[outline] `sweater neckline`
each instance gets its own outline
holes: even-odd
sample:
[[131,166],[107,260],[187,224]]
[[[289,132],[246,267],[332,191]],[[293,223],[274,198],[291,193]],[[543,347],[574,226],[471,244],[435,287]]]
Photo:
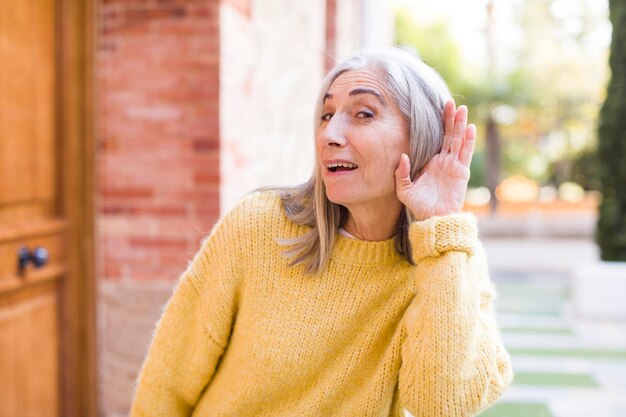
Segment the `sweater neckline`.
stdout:
[[377,265],[393,263],[401,259],[402,255],[397,252],[395,248],[395,237],[381,241],[368,241],[347,237],[337,233],[335,237],[335,242],[331,257],[336,260],[347,263],[359,265]]

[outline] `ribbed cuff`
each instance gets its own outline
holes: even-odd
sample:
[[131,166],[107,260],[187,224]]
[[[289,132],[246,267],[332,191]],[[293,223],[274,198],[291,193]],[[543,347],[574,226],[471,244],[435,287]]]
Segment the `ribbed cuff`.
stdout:
[[426,257],[436,257],[447,251],[462,251],[472,255],[474,248],[478,242],[478,231],[476,218],[472,214],[466,213],[459,213],[443,216],[435,216],[425,220],[412,223],[409,229],[409,236],[412,246],[412,253],[414,261],[418,261]]

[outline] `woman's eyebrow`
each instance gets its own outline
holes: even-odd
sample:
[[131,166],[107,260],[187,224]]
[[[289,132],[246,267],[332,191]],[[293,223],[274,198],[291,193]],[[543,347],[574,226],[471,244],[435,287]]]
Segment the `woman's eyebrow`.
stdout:
[[371,89],[363,88],[357,88],[351,91],[350,90],[349,96],[353,96],[357,95],[366,94],[374,95],[380,102],[383,106],[387,105],[382,95],[376,91]]
[[[371,89],[363,88],[357,88],[351,91],[350,90],[349,96],[352,96],[364,94],[370,94],[376,97],[380,102],[383,106],[387,105],[382,95],[376,91]],[[332,99],[333,95],[329,93],[325,93],[323,100],[323,103],[325,103],[327,99]]]

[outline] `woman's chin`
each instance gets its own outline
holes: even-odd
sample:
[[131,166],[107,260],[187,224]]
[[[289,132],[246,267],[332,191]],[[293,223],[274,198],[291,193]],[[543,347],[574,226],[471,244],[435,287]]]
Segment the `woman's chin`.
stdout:
[[330,193],[327,189],[326,194],[328,200],[335,204],[337,204],[345,206],[352,204],[354,204],[355,200],[356,200],[354,196],[346,195],[345,193],[339,192],[334,192],[330,191]]

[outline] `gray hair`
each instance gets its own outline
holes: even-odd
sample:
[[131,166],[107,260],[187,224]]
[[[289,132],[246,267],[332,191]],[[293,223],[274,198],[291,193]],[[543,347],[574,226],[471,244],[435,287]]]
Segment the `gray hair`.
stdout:
[[[347,71],[367,68],[377,70],[383,77],[381,81],[391,94],[403,115],[409,131],[409,157],[411,164],[411,179],[415,178],[428,161],[440,151],[443,141],[444,127],[443,112],[445,103],[451,96],[449,89],[438,73],[409,51],[395,47],[359,53],[335,65],[323,80],[316,106],[314,131],[316,136],[321,123],[324,96],[334,81],[342,74]],[[292,265],[303,263],[308,273],[319,273],[325,268],[330,256],[338,228],[345,223],[348,213],[346,208],[328,200],[319,166],[316,162],[314,174],[307,182],[299,186],[281,189],[281,197],[286,216],[295,223],[311,228],[307,233],[292,239],[280,239],[281,243],[291,247],[284,253],[292,258]],[[405,207],[401,214],[395,239],[396,250],[400,253],[412,264],[411,247],[408,235],[408,227],[414,219],[409,210]]]

